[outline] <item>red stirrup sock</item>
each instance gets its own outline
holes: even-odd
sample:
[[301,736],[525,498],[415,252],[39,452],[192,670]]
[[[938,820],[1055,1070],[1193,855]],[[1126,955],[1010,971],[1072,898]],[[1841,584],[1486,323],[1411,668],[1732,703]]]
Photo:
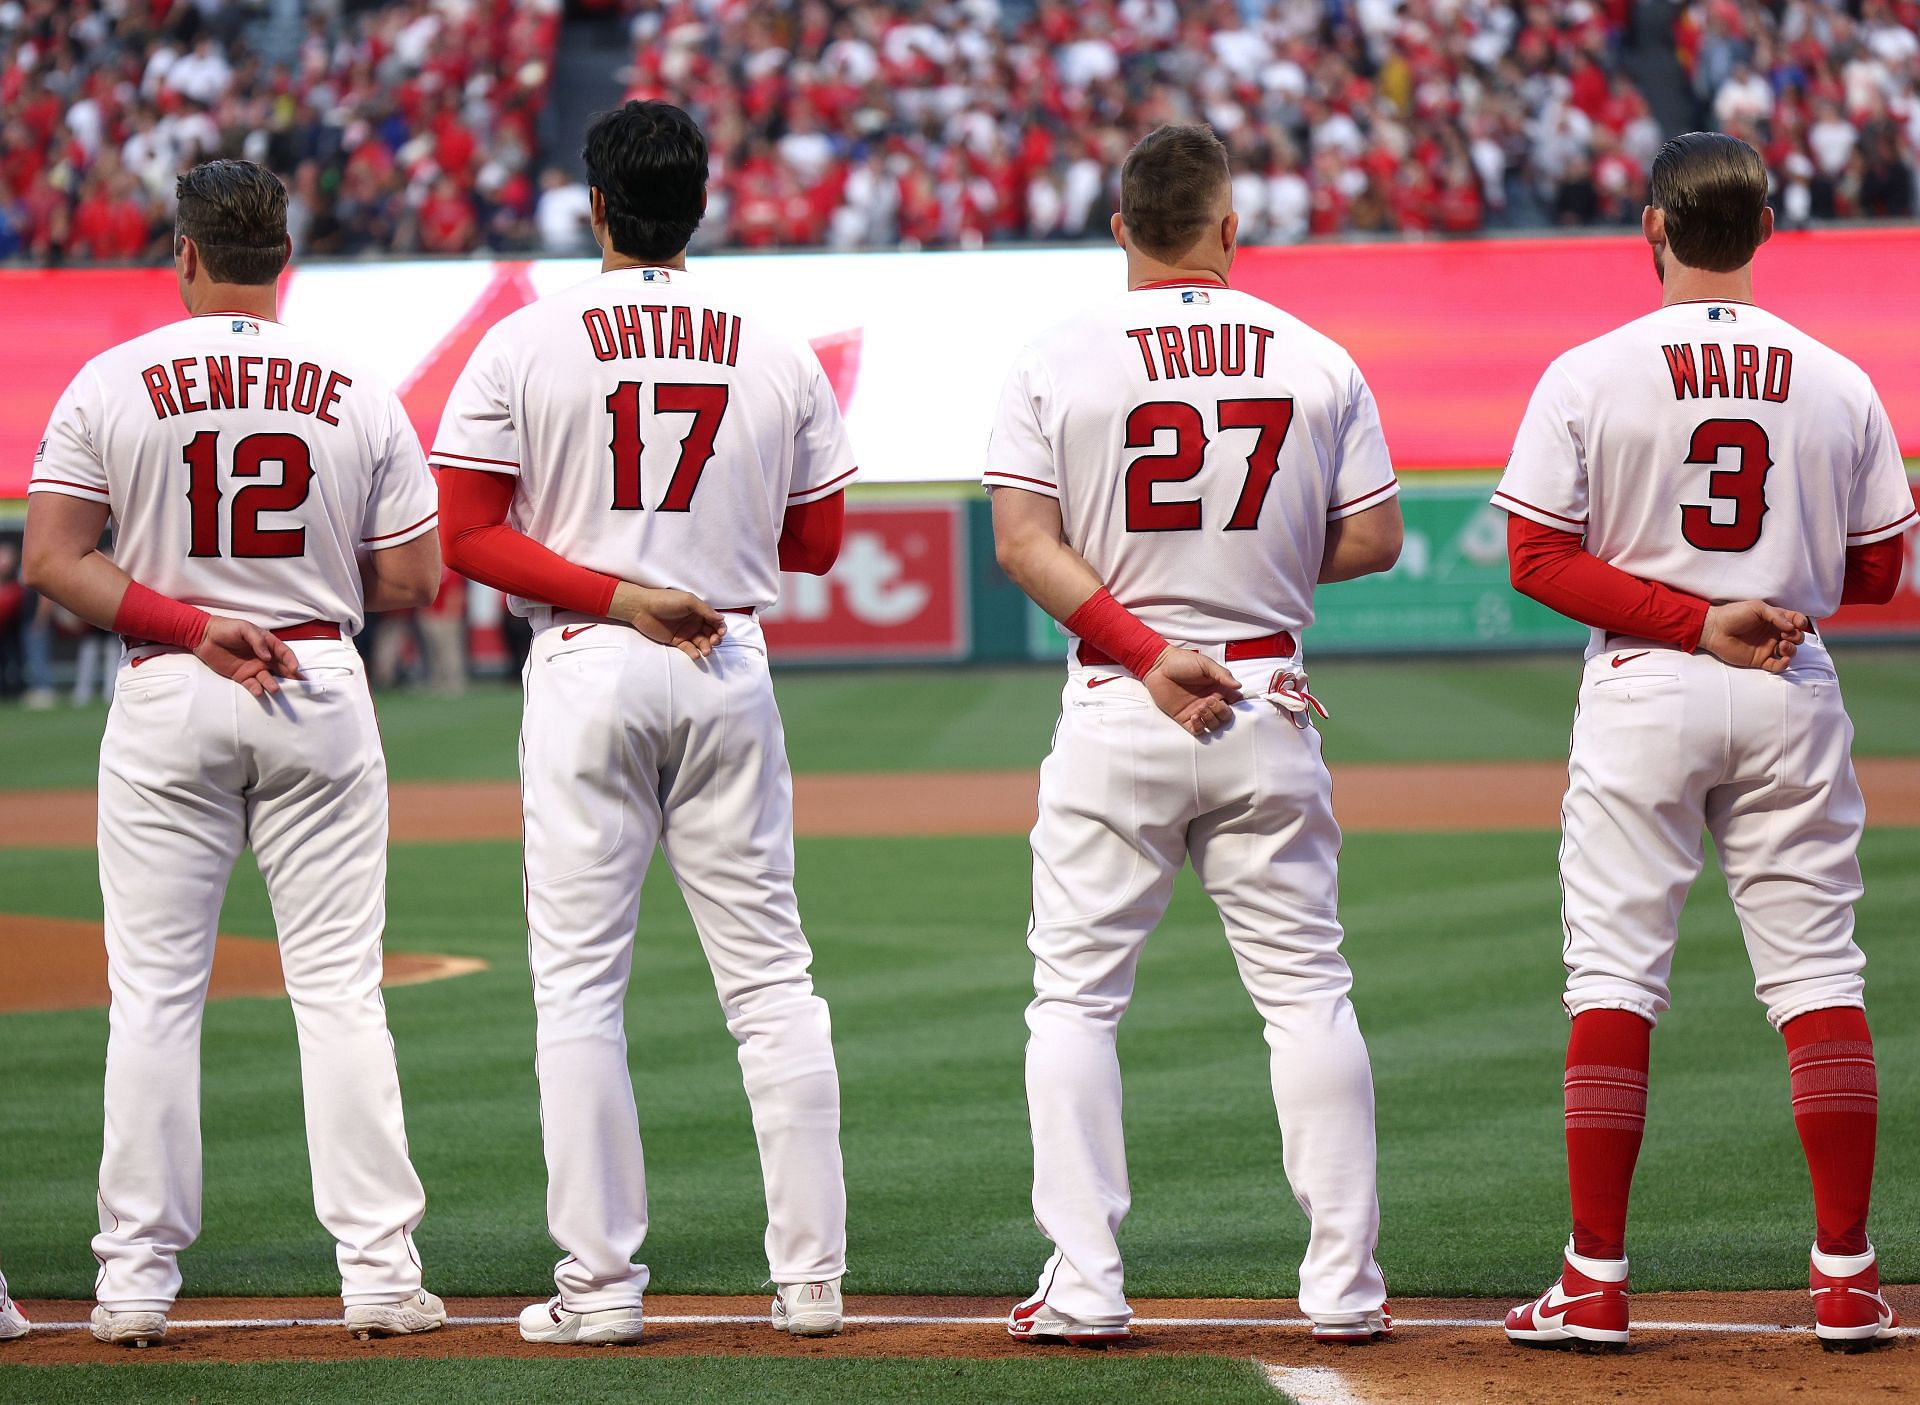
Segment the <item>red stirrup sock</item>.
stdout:
[[1809,1167],[1815,1204],[1818,1250],[1831,1255],[1860,1255],[1868,1248],[1866,1229],[1874,1165],[1877,1124],[1877,1076],[1871,1036],[1864,1012],[1856,1007],[1836,1007],[1809,1012],[1788,1022],[1781,1030],[1788,1050],[1793,1115]]
[[1631,1182],[1644,1132],[1652,1024],[1636,1013],[1621,1010],[1598,1009],[1581,1012],[1572,1021],[1565,1068],[1565,1124],[1575,1252],[1586,1257],[1610,1260],[1624,1259],[1624,1239]]

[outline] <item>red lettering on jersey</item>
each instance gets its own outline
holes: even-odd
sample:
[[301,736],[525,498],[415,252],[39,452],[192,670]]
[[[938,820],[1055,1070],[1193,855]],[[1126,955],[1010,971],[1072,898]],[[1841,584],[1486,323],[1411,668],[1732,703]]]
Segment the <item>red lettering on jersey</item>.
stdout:
[[159,365],[147,367],[142,373],[142,378],[147,390],[157,419],[162,420],[179,413],[172,389],[167,379],[165,369]]
[[1216,373],[1215,330],[1211,324],[1194,324],[1189,326],[1187,336],[1188,350],[1192,372],[1195,376],[1210,376]]
[[231,358],[226,356],[207,356],[206,361],[209,406],[213,409],[230,409],[235,407]]
[[1733,393],[1735,397],[1752,399],[1759,398],[1758,378],[1759,360],[1758,348],[1750,344],[1737,344],[1733,346],[1734,368]]
[[1220,374],[1227,376],[1238,376],[1244,374],[1246,367],[1246,324],[1236,323],[1223,328],[1220,347]]
[[693,359],[694,351],[691,312],[686,306],[673,306],[670,337],[667,354],[670,358]]
[[1271,340],[1275,334],[1269,329],[1255,326],[1249,328],[1250,333],[1255,339],[1255,349],[1253,373],[1256,377],[1264,376],[1264,367],[1267,341]]
[[1159,376],[1150,344],[1154,334],[1152,328],[1143,327],[1127,330],[1126,335],[1137,342],[1149,381],[1157,381]]
[[316,418],[325,423],[337,426],[340,422],[331,410],[340,402],[342,391],[353,384],[350,378],[336,372],[329,372],[324,390],[321,395]]
[[267,362],[267,371],[263,409],[284,411],[288,409],[287,394],[292,374],[292,363],[286,358],[270,358]]
[[1698,375],[1691,344],[1675,344],[1662,347],[1673,383],[1676,400],[1699,396]]
[[297,370],[293,385],[291,402],[294,412],[311,415],[317,407],[321,380],[319,368],[311,362],[301,362]]
[[1186,377],[1190,374],[1186,363],[1184,340],[1181,327],[1166,325],[1156,329],[1161,353],[1169,377]]
[[1702,376],[1701,398],[1711,398],[1717,392],[1720,397],[1728,398],[1728,379],[1723,354],[1718,344],[1709,342],[1701,346]]
[[192,399],[195,387],[191,372],[192,358],[179,358],[172,362],[173,379],[178,388],[181,408],[183,412],[197,412],[207,409],[205,401]]
[[724,359],[727,339],[726,330],[726,314],[713,310],[703,310],[702,327],[698,359],[707,362],[718,363]]
[[726,364],[731,367],[736,365],[742,328],[741,318],[733,314],[730,318],[730,340],[726,360]]
[[656,356],[663,355],[666,338],[663,332],[663,317],[667,310],[666,305],[642,305],[641,310],[649,314],[652,326],[652,354]]
[[620,356],[630,358],[644,356],[645,351],[638,321],[638,309],[631,305],[614,307],[614,320],[618,332]]
[[1765,377],[1762,390],[1762,399],[1777,403],[1786,401],[1789,394],[1792,365],[1792,355],[1789,349],[1776,347],[1768,349]]
[[263,357],[243,355],[238,358],[238,409],[249,409],[249,391],[258,381],[256,370],[263,362]]
[[596,359],[603,362],[614,359],[617,354],[612,328],[605,311],[598,308],[591,308],[582,313],[582,320]]

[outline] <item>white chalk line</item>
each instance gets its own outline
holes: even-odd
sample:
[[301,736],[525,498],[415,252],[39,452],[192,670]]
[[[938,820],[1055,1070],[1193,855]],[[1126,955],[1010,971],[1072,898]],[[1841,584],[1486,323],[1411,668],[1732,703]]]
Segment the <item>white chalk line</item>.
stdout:
[[1266,1363],[1257,1363],[1274,1389],[1301,1405],[1365,1405],[1363,1399],[1349,1388],[1335,1368],[1323,1366],[1289,1367]]
[[[1312,1325],[1304,1317],[1136,1317],[1132,1325],[1137,1328],[1300,1328]],[[1635,1330],[1751,1335],[1810,1334],[1811,1326],[1756,1323],[1636,1320],[1632,1325]],[[235,1329],[344,1328],[340,1317],[300,1318],[169,1319],[169,1330]],[[849,1314],[844,1320],[851,1326],[984,1326],[1004,1324],[1003,1316],[958,1316],[902,1314]],[[766,1325],[766,1314],[675,1314],[647,1315],[646,1323],[657,1326]],[[1503,1318],[1395,1317],[1395,1328],[1492,1329],[1502,1325]],[[517,1316],[449,1316],[446,1325],[460,1327],[516,1325]],[[87,1321],[33,1321],[34,1331],[88,1330]],[[1904,1327],[1895,1330],[1899,1336],[1920,1335],[1920,1328]]]

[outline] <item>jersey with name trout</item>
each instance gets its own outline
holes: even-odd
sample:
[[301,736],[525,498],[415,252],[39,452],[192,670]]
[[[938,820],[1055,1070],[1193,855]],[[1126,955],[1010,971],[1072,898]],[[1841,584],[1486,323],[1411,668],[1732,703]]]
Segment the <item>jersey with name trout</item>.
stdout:
[[1624,571],[1713,602],[1755,598],[1820,619],[1835,612],[1841,601],[1846,549],[1901,534],[1919,520],[1889,417],[1864,371],[1788,322],[1751,304],[1707,301],[1674,303],[1564,354],[1550,366],[1534,392],[1493,502],[1504,510],[1549,527],[1585,535],[1587,551]]
[[319,621],[357,633],[365,614],[359,554],[399,546],[434,528],[437,497],[417,439],[395,394],[362,365],[275,322],[240,313],[188,317],[110,349],[86,363],[57,402],[34,465],[28,491],[57,493],[108,505],[114,527],[112,557],[134,580],[168,597],[271,629]]
[[1399,491],[1373,397],[1353,360],[1333,341],[1250,294],[1213,284],[1151,284],[1119,294],[1040,336],[1023,351],[1008,376],[989,443],[985,486],[1030,491],[1058,498],[1067,542],[1087,560],[1118,602],[1175,644],[1221,643],[1309,627],[1328,522],[1382,505]]
[[[510,314],[483,337],[451,395],[429,458],[434,467],[482,470],[518,477],[508,524],[577,565],[638,584],[690,590],[720,609],[764,609],[779,598],[778,539],[787,508],[836,494],[855,480],[856,466],[833,390],[809,344],[785,333],[704,272],[651,267],[613,269]],[[528,615],[534,603],[515,599],[511,608]]]

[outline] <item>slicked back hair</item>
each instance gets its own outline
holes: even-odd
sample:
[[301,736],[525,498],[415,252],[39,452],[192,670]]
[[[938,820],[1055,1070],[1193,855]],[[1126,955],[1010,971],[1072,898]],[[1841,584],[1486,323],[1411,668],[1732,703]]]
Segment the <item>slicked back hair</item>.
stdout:
[[275,174],[250,161],[223,159],[203,163],[176,177],[176,234],[193,240],[206,275],[217,284],[273,285],[287,263],[287,194]]
[[1208,125],[1195,124],[1161,126],[1136,143],[1124,161],[1121,178],[1121,216],[1133,245],[1148,255],[1170,262],[1189,251],[1214,220],[1218,195],[1231,182],[1226,149]]
[[1763,239],[1762,212],[1766,205],[1768,181],[1764,160],[1754,148],[1742,140],[1721,133],[1693,132],[1673,138],[1660,149],[1652,165],[1649,202],[1664,214],[1667,245],[1674,258],[1691,268],[1728,273],[1749,264]]
[[703,217],[708,169],[708,145],[696,122],[681,108],[661,101],[631,101],[594,119],[587,131],[583,152],[589,183],[602,193],[608,230],[614,250],[630,258],[651,262],[666,261],[686,248]]

